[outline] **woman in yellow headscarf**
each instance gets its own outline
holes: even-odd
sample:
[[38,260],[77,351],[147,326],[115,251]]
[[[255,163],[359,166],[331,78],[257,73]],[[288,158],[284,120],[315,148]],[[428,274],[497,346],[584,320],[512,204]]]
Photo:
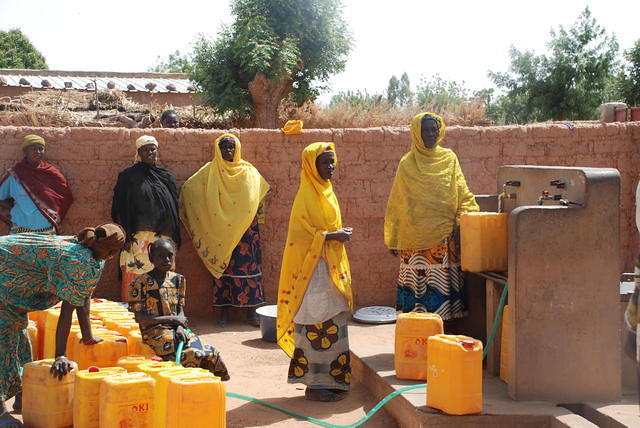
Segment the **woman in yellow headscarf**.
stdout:
[[403,312],[430,312],[440,314],[444,320],[466,316],[466,306],[456,238],[460,215],[480,210],[474,196],[469,190],[455,153],[451,150],[439,146],[445,134],[445,123],[441,117],[432,113],[420,113],[413,118],[411,124],[412,149],[401,158],[388,201],[384,225],[384,242],[394,255],[400,254],[400,269],[397,287],[396,310]]
[[307,387],[305,393],[307,399],[319,401],[339,401],[349,389],[351,375],[347,327],[349,313],[353,307],[350,269],[344,245],[351,237],[351,228],[343,227],[338,203],[331,181],[337,160],[333,143],[314,143],[303,149],[302,158],[301,182],[292,208],[280,277],[278,294],[277,333],[278,343],[291,359],[288,377],[288,383],[304,383]]
[[262,282],[260,238],[258,222],[262,222],[262,202],[269,189],[269,185],[252,164],[242,159],[240,139],[232,134],[224,134],[215,141],[215,158],[206,164],[185,182],[180,192],[180,218],[189,232],[197,252],[213,277],[214,294],[213,305],[221,308],[220,325],[227,324],[229,307],[247,307],[247,322],[254,325],[258,324],[255,307],[264,303],[264,294]]

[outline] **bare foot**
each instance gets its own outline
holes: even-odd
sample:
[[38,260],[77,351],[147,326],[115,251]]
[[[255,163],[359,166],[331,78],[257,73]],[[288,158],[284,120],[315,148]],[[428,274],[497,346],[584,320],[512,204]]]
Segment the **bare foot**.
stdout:
[[218,325],[222,326],[226,326],[228,322],[228,308],[226,307],[222,307],[220,310],[220,317],[218,321],[217,322]]
[[249,325],[256,326],[256,327],[260,326],[260,317],[256,314],[255,307],[248,307],[247,310],[247,322]]

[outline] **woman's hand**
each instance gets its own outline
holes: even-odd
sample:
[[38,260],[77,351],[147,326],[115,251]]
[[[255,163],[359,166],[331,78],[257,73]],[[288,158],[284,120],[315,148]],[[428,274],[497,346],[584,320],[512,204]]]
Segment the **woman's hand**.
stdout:
[[103,342],[103,339],[98,337],[93,336],[91,337],[86,339],[84,338],[81,339],[81,343],[85,344],[86,345],[93,345],[98,343]]
[[72,362],[65,356],[58,356],[55,360],[50,369],[50,374],[55,378],[61,380],[67,373],[71,371],[72,367]]
[[334,232],[327,233],[325,240],[333,240],[344,243],[351,240],[352,228],[348,227],[344,227]]
[[183,326],[181,326],[181,325],[177,327],[176,332],[176,338],[177,338],[179,342],[183,342],[185,344],[189,343],[188,342],[188,336]]
[[397,257],[399,253],[398,254],[398,250],[392,249],[391,250],[390,248],[389,253],[392,255]]

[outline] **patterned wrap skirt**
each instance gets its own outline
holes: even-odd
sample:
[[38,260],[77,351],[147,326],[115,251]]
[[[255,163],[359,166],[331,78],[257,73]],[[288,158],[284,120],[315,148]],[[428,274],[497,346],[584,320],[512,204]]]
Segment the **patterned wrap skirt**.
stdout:
[[261,305],[265,302],[261,268],[262,257],[260,243],[260,236],[258,222],[256,217],[241,239],[232,254],[228,267],[220,278],[213,278],[213,305],[218,307],[223,306],[246,307],[252,307]]
[[31,346],[29,335],[27,331],[28,318],[26,313],[19,313],[11,308],[0,303],[0,329],[3,333],[3,337],[0,343],[0,400],[6,400],[14,396],[22,390],[22,369],[24,365],[32,361]]
[[[218,376],[224,381],[229,380],[230,376],[218,350],[209,345],[203,344],[198,336],[191,331],[188,335],[188,344],[184,344],[180,361],[182,366],[187,367],[196,367],[203,368]],[[157,355],[167,361],[175,361],[175,354],[177,350],[179,342],[176,336],[176,329],[165,325],[158,325],[145,329],[142,333],[143,342],[151,347]]]
[[399,251],[400,259],[400,268],[397,286],[396,310],[400,312],[427,312],[439,314],[444,320],[467,316],[466,295],[455,240],[450,236],[436,246],[429,249],[420,251],[404,250]]
[[348,392],[351,381],[350,353],[348,339],[348,321],[350,314],[347,312],[343,312],[320,324],[306,325],[294,324],[294,341],[295,345],[294,354],[291,360],[288,375],[288,383],[301,383],[312,389],[336,389]]

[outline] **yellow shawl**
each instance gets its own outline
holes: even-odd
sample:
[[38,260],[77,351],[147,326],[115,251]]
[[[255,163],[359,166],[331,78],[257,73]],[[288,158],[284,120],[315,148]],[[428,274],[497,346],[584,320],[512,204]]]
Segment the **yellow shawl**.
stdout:
[[[445,124],[441,117],[431,113],[420,113],[413,118],[411,124],[411,133],[412,143],[411,150],[401,158],[387,205],[384,226],[384,240],[388,248],[399,250],[424,250],[437,245],[452,233],[463,213],[479,211],[474,195],[469,190],[455,153],[449,149],[439,146],[445,134]],[[421,135],[422,118],[427,115],[434,118],[439,125],[439,135],[435,146],[430,149],[425,147]]]
[[341,212],[331,182],[320,177],[315,164],[317,157],[329,148],[335,152],[334,143],[312,143],[303,150],[302,161],[301,182],[292,208],[280,275],[278,294],[277,329],[278,345],[292,358],[294,349],[293,319],[301,304],[311,277],[321,256],[327,263],[333,283],[346,299],[351,309],[353,309],[350,268],[344,244],[333,240],[325,242],[325,235],[329,232],[333,232],[342,228]]
[[[253,165],[241,158],[241,142],[234,134],[224,134],[215,141],[215,157],[187,180],[182,187],[180,194],[180,218],[189,232],[197,252],[212,275],[219,278],[226,269],[233,251],[257,214],[259,205],[269,189],[268,184]],[[218,144],[223,137],[231,137],[236,142],[233,162],[224,161]]]

